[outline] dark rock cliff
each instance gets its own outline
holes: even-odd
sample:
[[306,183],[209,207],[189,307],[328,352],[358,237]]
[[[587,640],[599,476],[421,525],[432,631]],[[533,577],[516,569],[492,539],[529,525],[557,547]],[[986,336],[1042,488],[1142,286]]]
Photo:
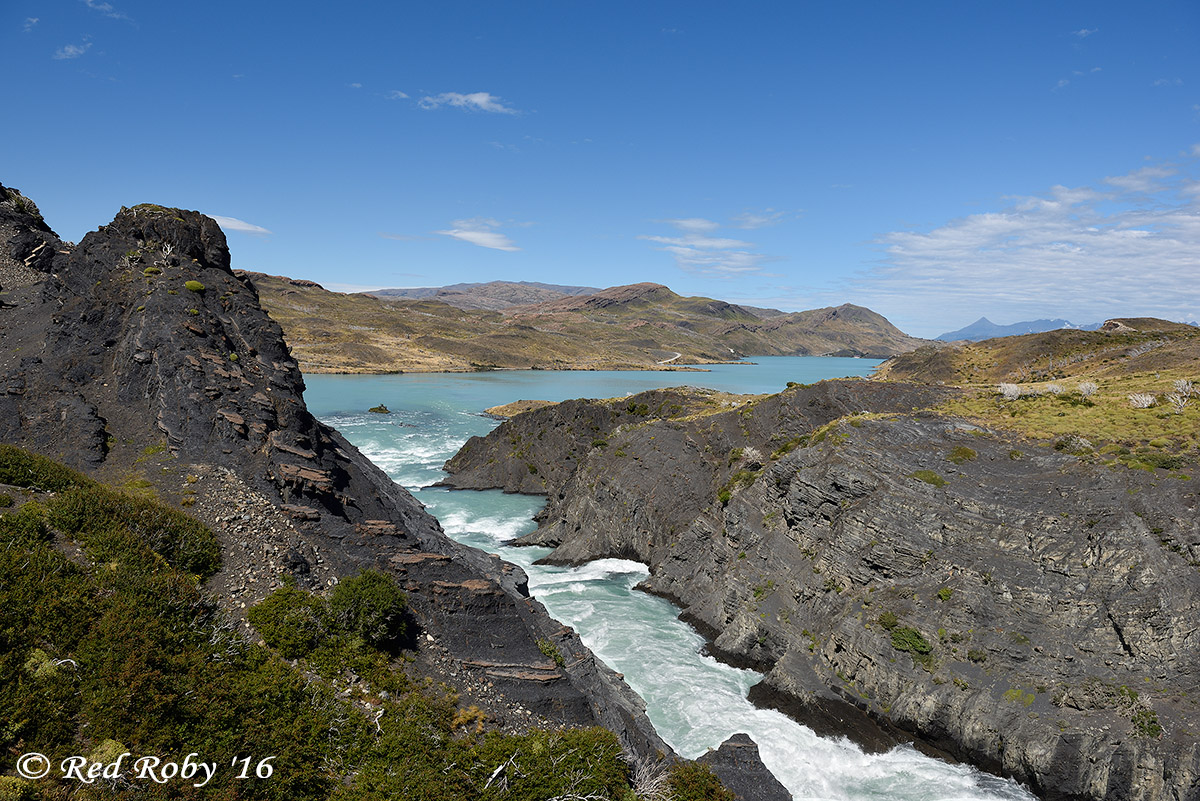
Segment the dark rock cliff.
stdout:
[[[605,726],[615,731],[634,754],[649,758],[671,750],[655,734],[636,695],[610,670],[596,661],[574,632],[551,619],[527,593],[521,569],[447,539],[434,518],[336,432],[312,418],[303,401],[304,382],[276,324],[261,309],[253,283],[232,273],[225,237],[214,221],[197,212],[147,205],[121,210],[114,220],[73,246],[60,241],[21,194],[0,186],[0,300],[0,441],[17,444],[119,483],[135,478],[155,485],[169,499],[186,473],[208,469],[246,489],[285,522],[278,544],[252,524],[261,517],[228,515],[203,498],[197,506],[220,537],[227,565],[212,583],[214,593],[240,587],[278,562],[315,590],[368,566],[389,571],[398,578],[426,638],[460,671],[549,722]],[[230,557],[258,541],[266,544],[234,572]],[[538,644],[550,640],[564,664],[549,660]]]
[[[611,555],[638,559],[652,569],[644,588],[680,603],[684,617],[709,636],[717,653],[768,672],[751,697],[784,710],[826,733],[846,733],[874,748],[914,736],[926,747],[1020,779],[1046,799],[1200,799],[1200,623],[1200,529],[1194,479],[1093,466],[1046,446],[918,410],[947,390],[882,382],[836,381],[797,388],[719,413],[630,415],[644,400],[564,404],[520,414],[484,439],[470,442],[448,465],[453,485],[548,493],[540,528],[525,541],[556,546],[549,561],[574,563]],[[510,469],[514,450],[538,472]],[[605,445],[582,449],[590,434]],[[527,476],[547,479],[539,491]]]

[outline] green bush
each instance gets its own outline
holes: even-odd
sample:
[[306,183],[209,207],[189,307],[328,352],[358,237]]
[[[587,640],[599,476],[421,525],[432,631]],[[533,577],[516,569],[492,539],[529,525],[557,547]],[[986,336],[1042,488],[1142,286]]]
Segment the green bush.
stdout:
[[152,500],[128,495],[99,485],[63,491],[48,504],[50,523],[84,542],[101,560],[127,560],[139,542],[176,568],[205,577],[211,575],[219,566],[220,554],[215,535],[201,523],[183,513]]
[[898,626],[899,622],[897,616],[893,613],[889,611],[882,612],[878,618],[878,622],[885,630],[892,631]]
[[201,282],[194,280],[189,280],[184,283],[185,288],[193,292],[200,293],[204,292],[206,288]]
[[718,778],[707,765],[693,762],[681,762],[672,767],[668,781],[672,794],[673,801],[736,801],[737,796],[722,786]]
[[921,655],[928,654],[932,651],[932,646],[917,629],[909,627],[897,627],[891,631],[891,644],[897,650]]
[[328,605],[330,618],[335,625],[344,632],[362,637],[365,642],[375,647],[391,647],[402,641],[406,632],[406,597],[393,580],[382,573],[372,570],[365,570],[357,576],[340,582],[333,590]]
[[277,650],[284,659],[294,659],[306,657],[314,650],[326,635],[320,619],[324,616],[324,606],[320,599],[314,597],[292,585],[287,585],[276,590],[260,603],[250,608],[247,615],[248,620],[262,636],[267,645]]
[[0,444],[0,483],[40,490],[58,492],[74,486],[94,486],[95,482],[81,474],[45,457],[8,444]]
[[15,501],[12,496],[6,493],[0,493],[0,508],[8,508],[13,506]]

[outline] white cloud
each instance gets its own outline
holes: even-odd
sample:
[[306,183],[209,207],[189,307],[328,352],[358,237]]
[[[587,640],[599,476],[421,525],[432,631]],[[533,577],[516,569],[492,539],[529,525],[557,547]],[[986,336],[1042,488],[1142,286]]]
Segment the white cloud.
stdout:
[[1089,29],[1085,27],[1072,32],[1075,36],[1082,39],[1090,36],[1098,32],[1098,28]]
[[393,100],[405,99],[409,97],[409,95],[401,91],[397,90],[391,90],[385,95],[386,99]]
[[711,275],[727,276],[758,271],[766,257],[749,249],[754,247],[753,243],[729,238],[710,236],[710,232],[720,227],[719,223],[702,218],[682,218],[661,220],[682,232],[680,236],[640,235],[638,239],[664,245],[658,249],[673,256],[677,266],[685,271]]
[[503,100],[486,92],[478,92],[466,94],[450,92],[439,94],[435,96],[424,96],[417,102],[421,108],[430,110],[445,106],[460,108],[465,110],[507,114],[519,114],[518,110],[504,104]]
[[1171,168],[1163,167],[1145,167],[1122,176],[1106,177],[1103,182],[1129,192],[1151,193],[1164,188],[1163,180],[1175,175],[1177,171]]
[[498,221],[488,218],[474,218],[453,221],[451,229],[434,231],[433,233],[447,236],[482,247],[510,252],[521,250],[507,236],[494,230],[502,225]]
[[130,18],[123,13],[119,12],[109,3],[96,0],[81,0],[89,8],[113,19],[118,19],[129,20]]
[[273,233],[267,229],[239,219],[235,218],[212,214],[207,216],[209,216],[219,224],[224,231],[236,231],[258,235],[265,235]]
[[362,84],[358,82],[354,82],[349,84],[348,83],[349,88],[358,89],[362,88]]
[[1200,273],[1200,197],[1187,191],[1193,181],[1179,176],[1176,168],[1161,166],[1103,179],[1113,190],[1054,187],[1041,196],[1017,199],[1007,208],[953,220],[927,232],[895,231],[880,238],[885,254],[880,266],[853,282],[859,300],[900,321],[937,318],[932,334],[983,314],[1002,321],[1061,316],[1078,323],[1096,322],[1113,316],[1148,315],[1180,320],[1200,303],[1200,290],[1194,277]]
[[34,17],[30,17],[25,19],[23,30],[27,33],[31,31],[35,27],[39,21],[39,18]]
[[65,60],[78,58],[90,49],[92,43],[87,41],[80,45],[68,44],[58,49],[53,55],[53,59],[60,60]]
[[1200,143],[1197,143],[1191,146],[1191,154],[1194,156],[1200,157]]
[[1169,86],[1176,86],[1184,84],[1181,78],[1176,77],[1172,79],[1162,78],[1155,80],[1152,85],[1156,87]]
[[666,219],[661,221],[671,225],[682,231],[693,232],[701,232],[714,230],[720,227],[720,223],[702,218],[683,218],[681,219]]

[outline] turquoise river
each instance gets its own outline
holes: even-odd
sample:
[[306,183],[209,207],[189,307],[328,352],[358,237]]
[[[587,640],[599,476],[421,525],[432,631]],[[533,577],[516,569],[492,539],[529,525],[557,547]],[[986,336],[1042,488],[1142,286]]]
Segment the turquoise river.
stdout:
[[[808,383],[831,377],[869,375],[877,362],[849,358],[775,357],[757,359],[757,364],[717,365],[707,372],[658,371],[624,372],[499,371],[463,374],[414,374],[379,376],[307,375],[306,401],[315,415],[338,430],[426,506],[451,537],[489,552],[497,552],[528,571],[531,591],[557,619],[574,627],[589,646],[646,700],[648,714],[661,736],[685,757],[697,757],[736,732],[747,732],[760,746],[763,760],[798,800],[975,801],[986,799],[1034,799],[1020,786],[966,766],[943,763],[904,745],[884,754],[868,755],[844,739],[823,738],[778,712],[756,708],[746,700],[747,690],[761,678],[760,674],[727,666],[703,654],[703,638],[677,618],[678,609],[668,602],[633,589],[649,573],[644,565],[624,560],[600,560],[578,568],[546,567],[532,564],[547,549],[506,547],[507,542],[536,528],[532,518],[542,505],[542,498],[490,492],[454,491],[431,486],[443,476],[442,466],[470,436],[487,434],[498,422],[480,414],[486,408],[520,399],[560,400],[579,397],[615,397],[663,386],[694,385],[742,394],[781,391],[789,381]],[[382,403],[393,412],[387,416],[366,410]]]

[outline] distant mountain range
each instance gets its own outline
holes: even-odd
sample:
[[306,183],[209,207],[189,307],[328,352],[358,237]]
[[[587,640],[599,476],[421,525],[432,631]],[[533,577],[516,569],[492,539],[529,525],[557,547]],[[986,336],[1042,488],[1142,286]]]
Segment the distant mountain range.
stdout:
[[909,337],[870,309],[849,305],[791,313],[738,305],[706,297],[682,297],[661,284],[644,283],[600,289],[521,282],[495,282],[350,294],[330,292],[310,281],[250,273],[268,313],[283,327],[293,353],[307,372],[463,371],[502,368],[533,369],[652,369],[725,362],[758,355],[829,355],[886,357],[909,351],[929,341]]
[[938,335],[935,339],[943,341],[980,341],[992,338],[1044,332],[1059,329],[1098,330],[1103,323],[1093,323],[1078,325],[1064,319],[1044,319],[1025,321],[1004,325],[994,323],[984,316],[980,319],[960,329]]

